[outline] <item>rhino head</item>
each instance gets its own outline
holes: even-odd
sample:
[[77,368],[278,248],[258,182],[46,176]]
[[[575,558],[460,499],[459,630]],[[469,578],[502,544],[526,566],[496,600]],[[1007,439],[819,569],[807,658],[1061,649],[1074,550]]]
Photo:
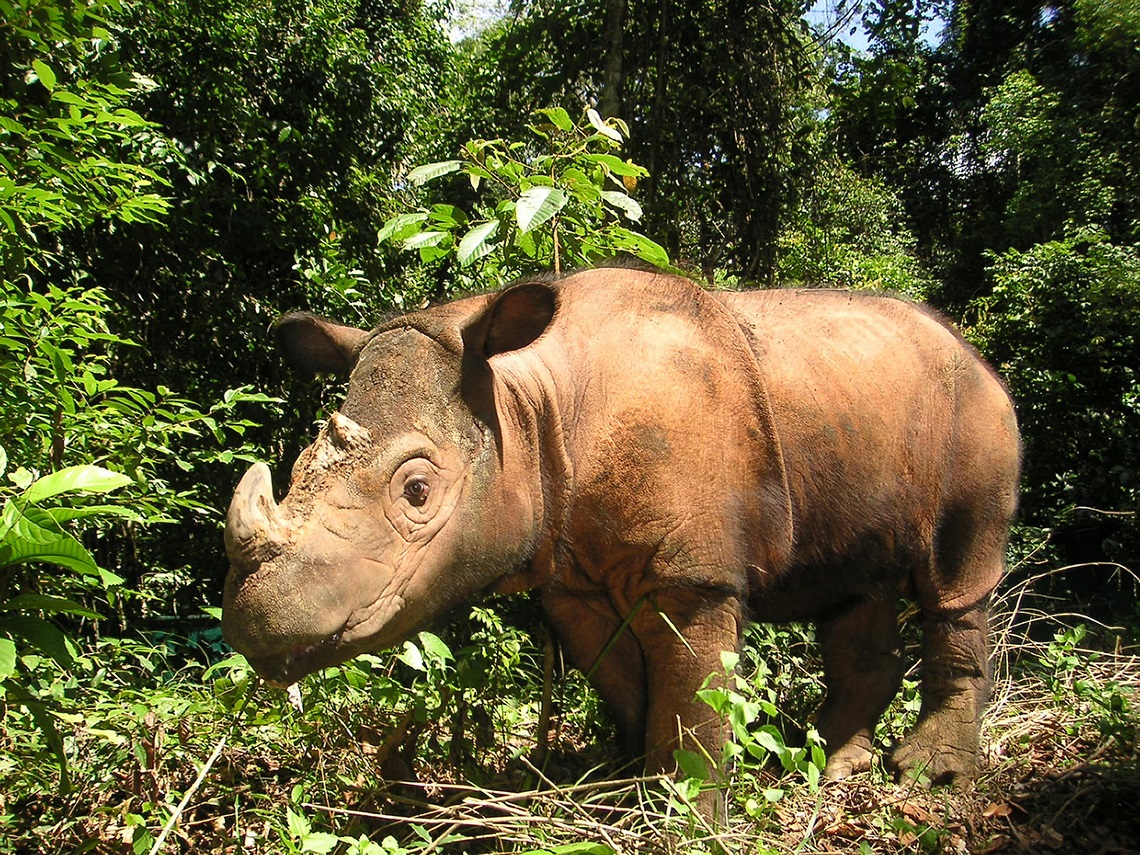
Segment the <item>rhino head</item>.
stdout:
[[512,396],[497,374],[496,363],[511,358],[541,335],[555,314],[555,292],[543,285],[522,285],[497,295],[478,297],[408,315],[367,333],[304,313],[286,316],[275,326],[280,346],[293,364],[308,371],[351,373],[346,399],[296,461],[287,495],[277,504],[268,466],[254,464],[238,484],[228,514],[224,540],[231,567],[225,584],[222,624],[225,637],[266,679],[283,686],[317,670],[401,641],[443,613],[527,564],[543,514],[535,441],[504,408]]

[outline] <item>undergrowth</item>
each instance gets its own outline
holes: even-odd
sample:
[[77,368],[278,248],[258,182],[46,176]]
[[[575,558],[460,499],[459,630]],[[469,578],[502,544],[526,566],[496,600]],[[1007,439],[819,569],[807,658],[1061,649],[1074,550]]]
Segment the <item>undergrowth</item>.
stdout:
[[[984,770],[973,790],[960,793],[891,782],[882,768],[838,785],[819,779],[822,758],[807,722],[822,693],[813,635],[805,626],[752,627],[735,673],[705,699],[730,720],[736,733],[729,827],[710,829],[692,807],[706,774],[698,758],[681,758],[688,781],[648,777],[619,757],[600,703],[575,671],[565,673],[553,644],[517,626],[535,624],[525,601],[500,601],[435,634],[423,633],[396,652],[360,658],[309,678],[291,695],[261,684],[241,657],[230,655],[213,625],[189,640],[159,634],[132,640],[100,640],[84,650],[69,673],[52,660],[25,662],[51,690],[70,770],[70,790],[61,791],[59,763],[26,707],[4,705],[0,747],[0,852],[233,852],[440,853],[510,852],[605,855],[630,852],[1125,852],[1137,835],[1136,631],[1061,612],[1050,591],[1059,577],[1088,570],[1036,571],[1028,561],[1015,570],[994,603],[995,685],[984,729]],[[880,725],[881,748],[912,725],[919,704],[915,670]],[[1125,595],[1136,582],[1121,569],[1116,580]],[[543,697],[545,671],[554,672],[553,696]],[[548,741],[536,739],[545,716]]]

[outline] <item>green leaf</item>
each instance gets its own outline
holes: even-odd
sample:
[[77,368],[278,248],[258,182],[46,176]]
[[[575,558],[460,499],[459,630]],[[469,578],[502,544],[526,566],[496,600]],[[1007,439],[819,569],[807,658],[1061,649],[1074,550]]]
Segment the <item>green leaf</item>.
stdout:
[[440,638],[432,633],[425,631],[418,633],[418,638],[421,646],[428,659],[438,662],[444,662],[455,659],[448,645]]
[[336,848],[340,841],[337,836],[326,832],[310,832],[303,840],[301,851],[306,852],[318,853],[318,855],[323,855],[332,851]]
[[684,749],[676,749],[673,753],[681,774],[686,778],[702,781],[707,781],[710,777],[708,766],[700,754]]
[[143,522],[146,518],[136,510],[124,506],[99,504],[101,505],[88,505],[76,508],[64,507],[43,509],[58,523],[86,519],[94,517],[113,517],[138,522]]
[[42,61],[37,59],[32,62],[32,67],[39,80],[49,91],[54,90],[56,83],[56,76],[53,70]]
[[665,268],[669,266],[669,257],[665,249],[650,239],[636,232],[624,229],[619,229],[615,242],[615,248],[629,252],[658,267]]
[[493,251],[493,245],[490,240],[498,230],[499,223],[497,219],[483,223],[470,230],[460,242],[457,251],[457,259],[461,266],[468,266]]
[[97,575],[100,571],[89,552],[72,536],[60,530],[58,525],[48,512],[34,507],[27,508],[22,511],[10,501],[5,504],[0,521],[0,567],[23,562],[43,562],[56,564],[86,575]]
[[19,498],[22,503],[35,504],[63,493],[72,491],[93,492],[106,492],[117,489],[132,483],[132,479],[128,476],[96,466],[84,464],[65,468],[40,478],[33,482]]
[[[4,116],[0,116],[0,129],[4,130],[10,133],[23,136],[27,133],[27,129],[18,122],[10,117]],[[8,169],[11,169],[10,164]]]
[[564,132],[572,132],[574,129],[574,124],[566,110],[560,107],[539,109],[537,112],[545,116],[560,130]]
[[85,108],[90,106],[89,102],[75,94],[66,90],[59,90],[52,93],[52,100],[74,106]]
[[377,236],[377,243],[389,240],[404,240],[414,234],[418,226],[428,219],[428,212],[413,212],[395,216],[384,223]]
[[24,610],[40,610],[52,613],[61,613],[94,619],[101,619],[100,615],[68,599],[53,596],[30,594],[21,594],[0,605],[0,612]]
[[409,640],[404,642],[404,649],[402,653],[397,655],[397,658],[413,669],[419,671],[426,671],[426,667],[421,653],[419,649],[412,641]]
[[602,199],[610,206],[619,210],[631,221],[639,221],[643,213],[641,206],[632,198],[627,194],[621,191],[615,191],[605,190],[601,192]]
[[615,850],[604,844],[586,841],[581,841],[572,843],[557,845],[544,849],[534,849],[519,853],[519,855],[615,855]]
[[4,680],[15,672],[16,658],[16,648],[14,642],[7,638],[0,638],[0,680]]
[[430,214],[431,221],[443,228],[448,229],[456,228],[467,223],[468,219],[465,213],[458,207],[448,204],[437,204],[432,207]]
[[418,186],[430,181],[458,171],[464,163],[458,160],[450,160],[423,165],[418,167],[408,173],[407,179],[409,183]]
[[66,635],[55,625],[43,619],[27,615],[4,615],[0,624],[9,634],[19,637],[29,645],[50,657],[64,667],[68,667],[74,662],[71,645]]
[[309,821],[304,815],[296,812],[291,808],[287,806],[287,826],[290,837],[296,840],[302,840],[309,835],[311,828]]
[[583,160],[601,165],[614,175],[623,176],[643,177],[648,174],[645,168],[623,160],[619,157],[609,154],[587,154],[582,156]]
[[434,246],[439,244],[444,238],[448,236],[448,232],[438,231],[424,231],[413,235],[404,241],[404,249],[415,249],[427,246]]
[[531,187],[521,195],[516,205],[516,217],[520,230],[525,233],[530,231],[553,217],[566,205],[568,198],[566,192],[558,188],[546,186]]

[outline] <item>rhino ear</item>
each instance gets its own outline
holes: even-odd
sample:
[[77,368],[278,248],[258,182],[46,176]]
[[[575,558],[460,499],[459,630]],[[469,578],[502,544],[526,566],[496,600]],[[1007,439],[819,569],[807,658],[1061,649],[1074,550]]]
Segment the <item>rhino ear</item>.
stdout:
[[546,329],[554,316],[557,306],[555,292],[549,285],[540,283],[528,283],[511,288],[503,292],[486,310],[482,349],[483,356],[487,357],[525,347],[537,339]]
[[290,365],[299,370],[311,373],[332,373],[347,375],[355,364],[359,349],[370,334],[366,331],[336,323],[307,312],[286,314],[274,324],[274,332],[279,348]]

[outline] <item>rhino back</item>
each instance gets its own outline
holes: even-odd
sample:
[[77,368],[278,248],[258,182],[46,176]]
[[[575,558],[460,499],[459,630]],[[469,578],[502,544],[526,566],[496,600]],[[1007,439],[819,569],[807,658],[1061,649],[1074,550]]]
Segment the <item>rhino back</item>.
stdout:
[[778,615],[818,611],[820,592],[832,591],[838,600],[899,585],[943,609],[973,604],[996,585],[998,566],[985,573],[941,577],[945,563],[934,560],[940,543],[953,538],[956,515],[993,520],[987,528],[1003,539],[1015,502],[1020,450],[1012,403],[1000,381],[967,343],[926,310],[899,299],[842,292],[785,290],[717,295],[739,318],[762,370],[786,467],[795,531],[792,567],[796,590],[780,597],[777,579],[760,602]]

